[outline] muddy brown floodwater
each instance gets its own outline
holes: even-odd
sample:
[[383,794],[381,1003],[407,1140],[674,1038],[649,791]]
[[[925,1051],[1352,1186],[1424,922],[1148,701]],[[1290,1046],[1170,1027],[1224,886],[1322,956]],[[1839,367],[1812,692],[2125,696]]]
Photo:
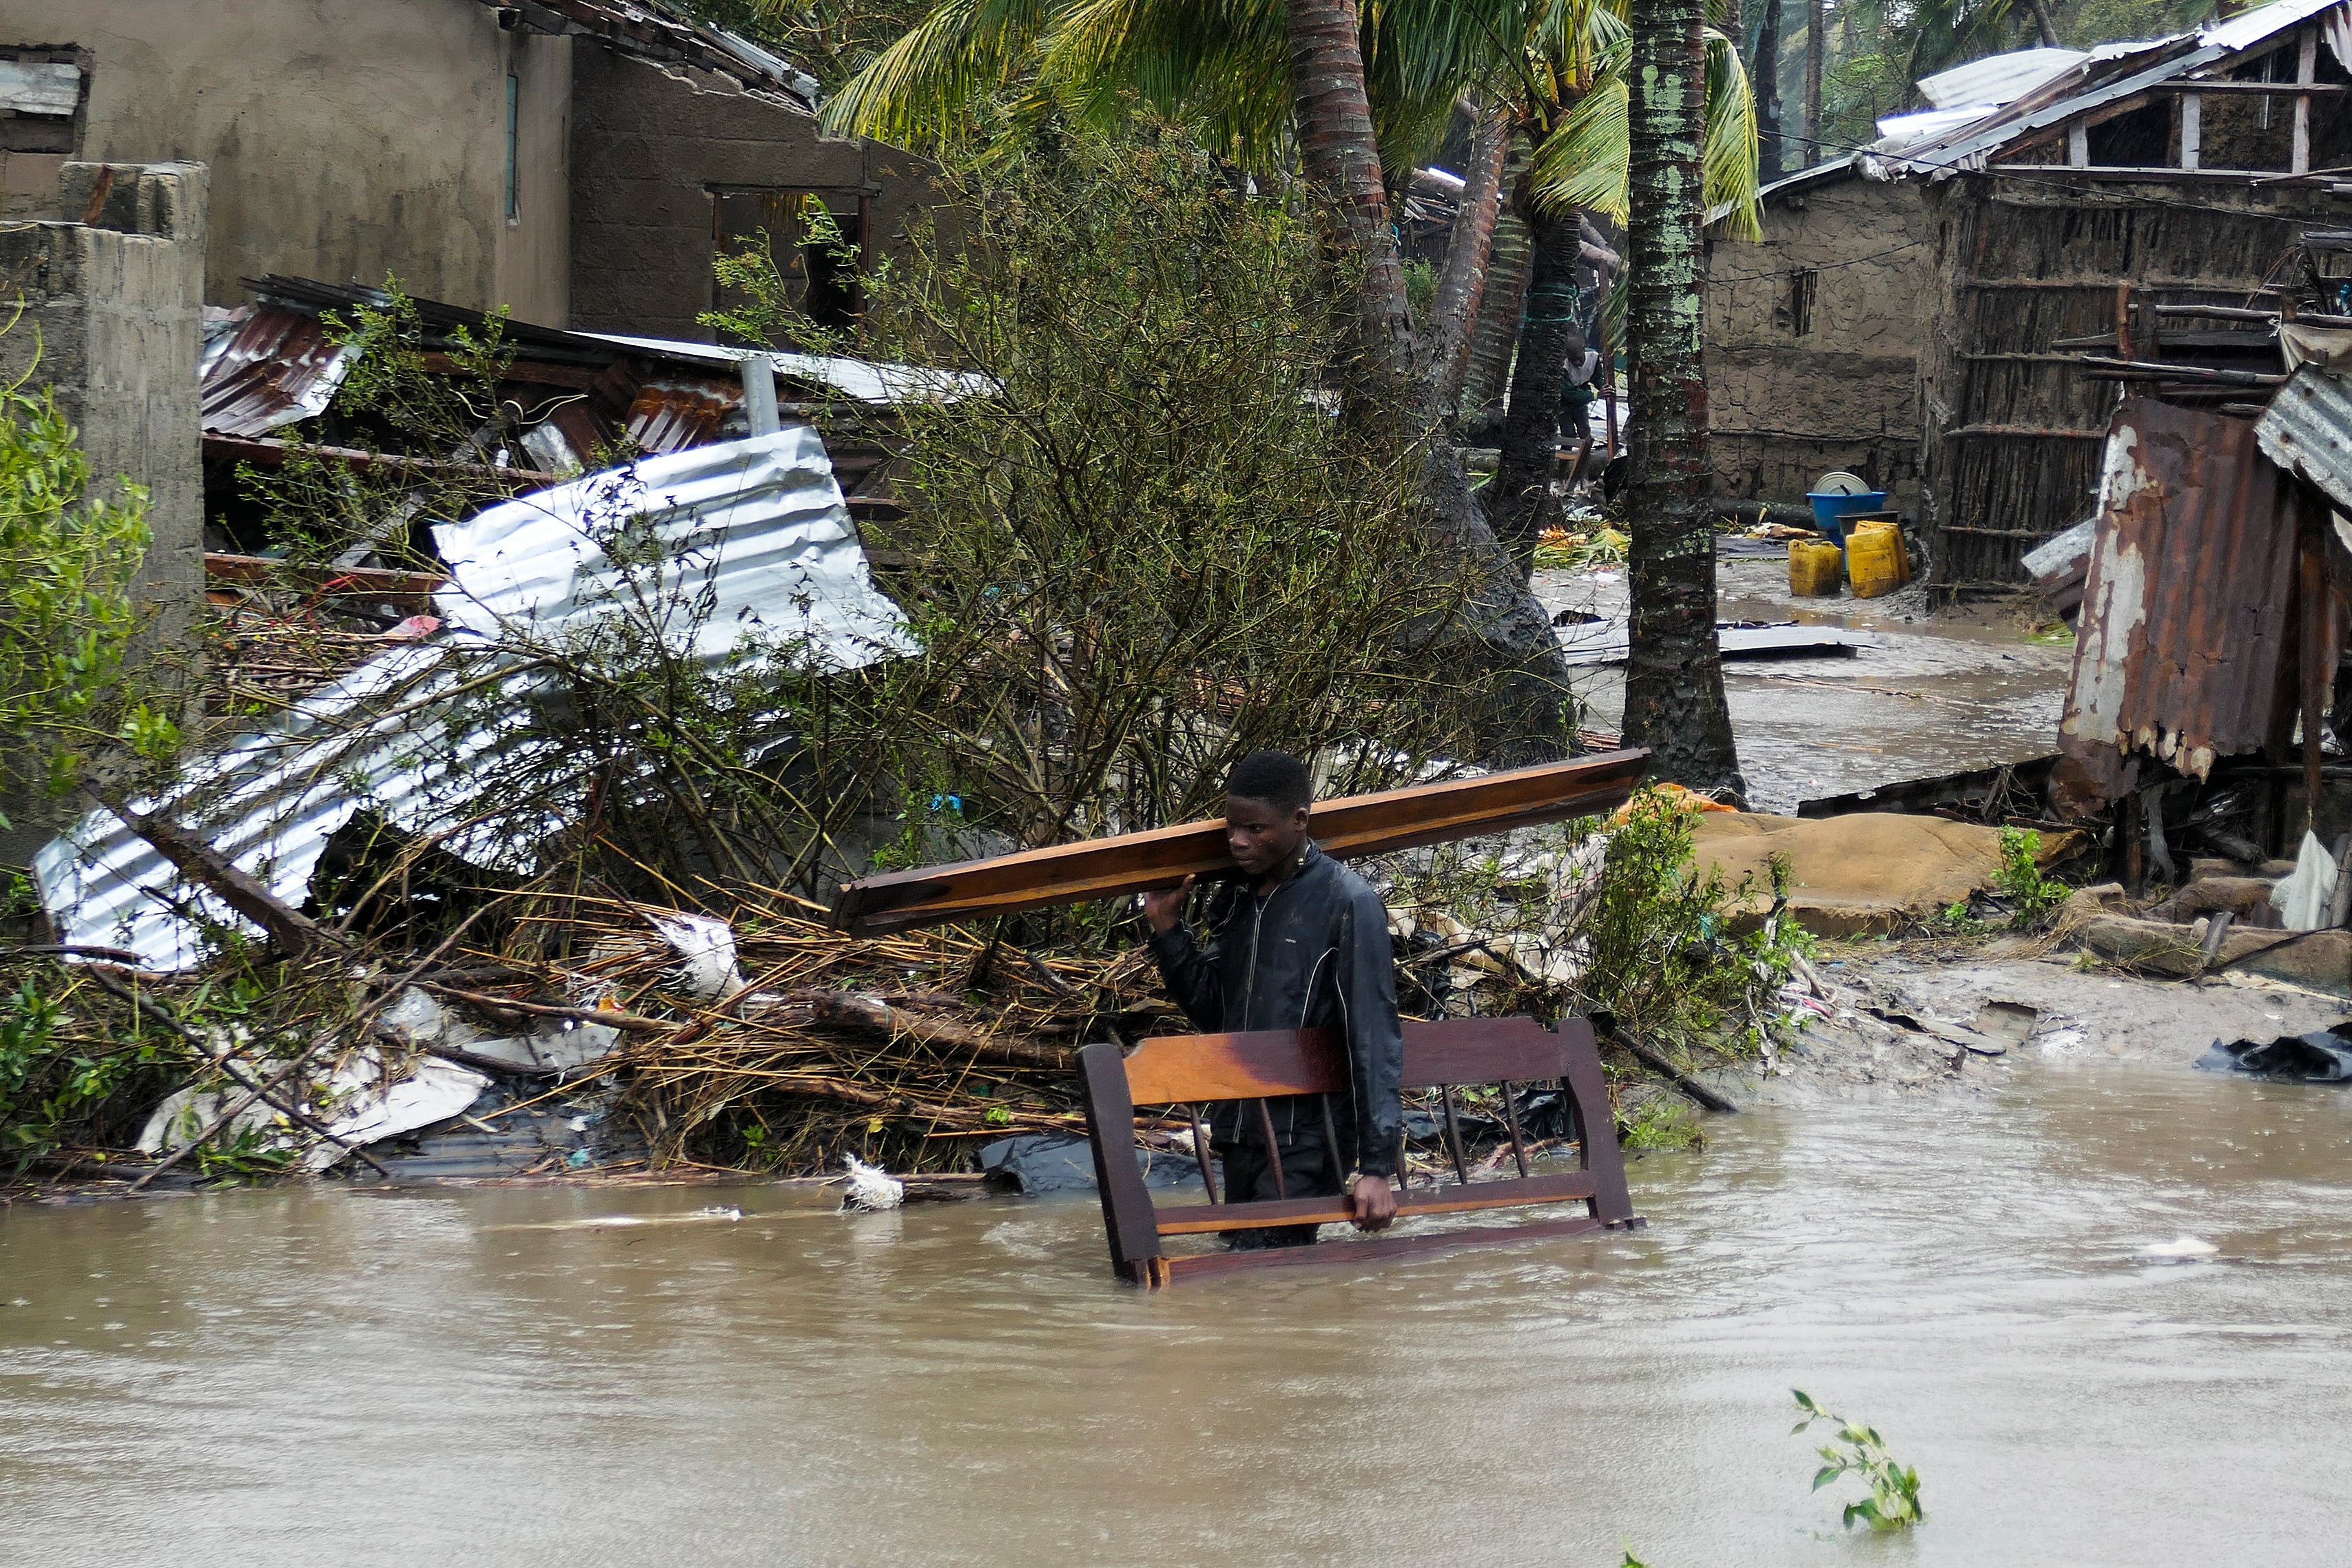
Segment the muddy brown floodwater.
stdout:
[[[529,1564],[1539,1563],[1613,1568],[1626,1542],[1654,1568],[1775,1564],[2322,1564],[2346,1561],[2352,1391],[2352,1096],[2139,1065],[2028,1061],[1983,1094],[1759,1112],[1716,1122],[1714,1148],[1633,1166],[1647,1232],[1136,1293],[1108,1281],[1091,1203],[1000,1200],[843,1217],[798,1189],[266,1191],[0,1212],[0,1554],[7,1563]],[[1874,1424],[1922,1477],[1929,1522],[1906,1540],[1841,1535],[1834,1492],[1811,1493],[1811,1439],[1790,1436],[1792,1385]],[[709,1204],[740,1205],[740,1223],[691,1217]]]

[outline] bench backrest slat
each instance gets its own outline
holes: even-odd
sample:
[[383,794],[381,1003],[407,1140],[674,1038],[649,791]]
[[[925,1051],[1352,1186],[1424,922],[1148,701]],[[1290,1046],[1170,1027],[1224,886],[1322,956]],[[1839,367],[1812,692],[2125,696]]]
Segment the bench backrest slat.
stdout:
[[1125,1060],[1131,1102],[1139,1105],[1247,1099],[1294,1094],[1345,1091],[1348,1082],[1334,1030],[1266,1031],[1146,1039]]
[[[1349,1081],[1336,1031],[1319,1029],[1156,1037],[1144,1041],[1125,1059],[1130,1097],[1136,1105],[1183,1103],[1346,1090]],[[1558,1079],[1565,1070],[1571,1042],[1590,1039],[1590,1026],[1583,1019],[1564,1019],[1560,1033],[1549,1032],[1532,1018],[1407,1021],[1403,1024],[1403,1089],[1410,1089],[1507,1081],[1525,1082]]]

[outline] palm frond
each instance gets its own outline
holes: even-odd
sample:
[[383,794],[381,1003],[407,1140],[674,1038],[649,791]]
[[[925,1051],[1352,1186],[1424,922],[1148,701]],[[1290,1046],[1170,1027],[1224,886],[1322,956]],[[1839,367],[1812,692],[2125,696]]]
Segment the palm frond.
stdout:
[[1761,238],[1758,166],[1759,139],[1752,94],[1735,44],[1721,34],[1708,28],[1705,36],[1706,65],[1705,127],[1701,153],[1702,187],[1708,222],[1726,237],[1751,242]]
[[1209,144],[1244,166],[1265,174],[1277,166],[1289,116],[1288,68],[1281,0],[1080,0],[1061,11],[1040,44],[1040,78],[1049,90],[1079,118],[1099,122],[1114,120],[1137,100],[1188,123]]
[[1595,76],[1588,91],[1534,153],[1531,169],[1537,200],[1547,208],[1575,207],[1601,214],[1622,225],[1630,218],[1630,93],[1623,77],[1612,68]]
[[943,0],[911,30],[879,54],[824,106],[822,123],[831,134],[859,134],[903,145],[934,145],[961,128],[972,103],[983,94],[1016,80],[1033,67],[1036,38],[1067,0]]

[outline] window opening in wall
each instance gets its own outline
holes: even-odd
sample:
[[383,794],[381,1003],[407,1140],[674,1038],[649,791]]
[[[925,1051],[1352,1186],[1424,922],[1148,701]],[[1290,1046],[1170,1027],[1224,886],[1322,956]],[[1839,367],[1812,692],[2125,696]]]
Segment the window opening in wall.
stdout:
[[0,46],[0,152],[72,154],[77,151],[78,127],[89,79],[78,51]]
[[505,130],[505,216],[510,223],[520,217],[519,180],[520,84],[518,76],[510,72],[506,76]]
[[[854,327],[864,307],[862,285],[855,257],[841,254],[843,245],[861,255],[866,244],[869,199],[861,193],[838,190],[713,190],[714,216],[713,244],[716,254],[735,255],[763,240],[797,307],[819,325],[839,331]],[[829,243],[822,237],[827,216],[839,241]],[[732,304],[714,286],[714,308]]]
[[1790,275],[1786,315],[1790,334],[1801,337],[1810,333],[1818,281],[1818,272],[1813,269],[1802,269]]

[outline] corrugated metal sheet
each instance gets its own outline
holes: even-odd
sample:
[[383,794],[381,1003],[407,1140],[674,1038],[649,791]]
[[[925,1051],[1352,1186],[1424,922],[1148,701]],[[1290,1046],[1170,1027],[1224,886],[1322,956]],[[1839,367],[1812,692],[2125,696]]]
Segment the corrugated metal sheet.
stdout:
[[2125,788],[2126,753],[2144,752],[2192,776],[2204,777],[2218,756],[2257,751],[2271,732],[2295,568],[2297,526],[2284,477],[2257,447],[2252,423],[2135,398],[2120,407],[2111,425],[2067,710],[2061,724],[2060,749],[2088,773],[2095,793],[2111,799]]
[[[528,647],[613,611],[619,580],[593,542],[597,526],[618,517],[643,515],[659,534],[670,564],[663,603],[711,605],[708,617],[694,623],[695,649],[707,661],[730,657],[748,630],[805,639],[809,649],[843,668],[854,668],[911,648],[894,608],[874,588],[820,441],[808,427],[637,462],[503,505],[462,524],[441,525],[435,535],[453,580],[436,598],[446,626],[434,643],[392,651],[318,691],[262,731],[185,768],[164,801],[142,808],[169,811],[289,903],[300,906],[330,836],[365,808],[409,833],[446,836],[443,848],[492,866],[530,865],[537,845],[562,823],[551,815],[544,788],[526,798],[505,784],[528,766],[543,782],[549,744],[528,729],[530,700],[545,678],[523,662]],[[155,970],[184,969],[202,961],[205,925],[235,928],[243,922],[202,890],[184,885],[160,856],[109,813],[92,813],[35,857],[44,903],[66,942],[127,947]],[[460,705],[453,695],[462,681],[477,682],[477,694]],[[554,790],[552,809],[560,815],[579,796]]]
[[[2145,41],[2102,44],[2072,63],[2063,63],[2011,99],[1955,127],[1920,128],[1900,133],[1886,144],[1788,176],[1764,189],[1766,198],[1793,184],[1851,169],[1875,180],[1912,172],[1938,180],[1983,168],[2007,144],[2163,83],[2215,68],[2229,68],[2244,57],[2275,46],[2279,35],[2343,5],[2346,0],[2276,0],[2193,33]],[[1958,76],[1977,68],[1971,65],[1945,75]]]
[[864,402],[881,405],[982,395],[990,389],[986,377],[972,373],[780,351],[765,351],[725,345],[603,333],[583,333],[576,335],[675,362],[698,363],[738,371],[741,361],[758,354],[767,358],[782,376],[826,386]]
[[14,114],[69,119],[80,105],[80,67],[69,62],[0,59],[0,107]]
[[349,367],[352,351],[331,342],[326,326],[317,314],[267,301],[253,308],[244,320],[207,341],[199,363],[203,429],[206,434],[257,438],[278,427],[323,413]]
[[726,414],[742,402],[740,388],[719,381],[667,377],[643,382],[628,412],[625,435],[641,450],[649,453],[671,453],[707,443],[717,436]]
[[2342,510],[2352,512],[2352,379],[2307,364],[2278,389],[2255,427],[2256,441],[2272,462],[2308,481],[2331,498]]
[[1919,79],[1916,85],[1920,94],[1935,110],[1945,110],[1980,106],[1990,107],[2011,103],[2057,75],[2090,58],[2084,52],[2054,47],[2033,47],[1990,56]]

